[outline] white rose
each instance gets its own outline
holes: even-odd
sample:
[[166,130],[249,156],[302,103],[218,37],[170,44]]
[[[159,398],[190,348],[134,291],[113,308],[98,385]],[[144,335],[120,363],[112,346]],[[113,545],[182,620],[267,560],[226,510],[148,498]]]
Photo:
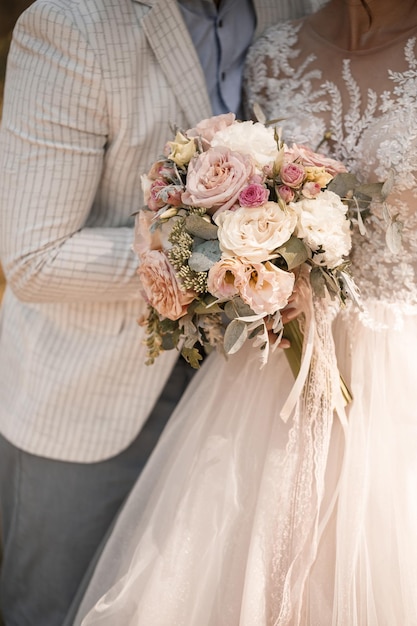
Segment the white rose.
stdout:
[[298,220],[295,234],[304,241],[311,250],[316,251],[321,248],[322,252],[314,255],[312,261],[319,265],[325,265],[330,268],[334,268],[342,262],[344,256],[348,255],[351,248],[350,222],[346,217],[347,208],[338,195],[333,192],[327,190],[319,193],[315,198],[305,198],[295,203],[290,203],[290,207],[298,213]]
[[274,257],[274,251],[288,240],[293,232],[297,222],[297,215],[292,211],[283,211],[276,202],[267,202],[262,206],[253,208],[241,207],[233,211],[226,211],[219,214],[215,219],[218,228],[218,238],[222,252],[228,256],[236,256],[254,263],[265,261]]
[[226,146],[231,150],[239,153],[251,155],[258,169],[261,170],[265,166],[274,162],[278,155],[278,150],[277,143],[274,136],[274,130],[270,127],[266,127],[258,122],[247,121],[243,122],[237,122],[217,132],[214,136],[211,142],[211,146]]

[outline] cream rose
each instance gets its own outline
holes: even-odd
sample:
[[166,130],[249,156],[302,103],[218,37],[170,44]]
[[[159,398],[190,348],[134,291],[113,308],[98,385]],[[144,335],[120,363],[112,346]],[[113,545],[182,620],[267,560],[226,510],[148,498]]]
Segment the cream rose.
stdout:
[[265,263],[254,264],[246,271],[246,281],[239,280],[238,284],[240,295],[243,301],[247,303],[256,314],[273,314],[287,305],[289,298],[293,292],[295,277],[293,273],[284,271],[277,267],[269,261]]
[[169,262],[164,252],[157,250],[150,250],[141,255],[141,263],[137,271],[141,282],[141,287],[143,291],[145,299],[154,307],[159,314],[171,320],[175,320],[181,317],[186,313],[188,305],[195,299],[195,293],[183,290],[176,277],[175,271]]
[[323,250],[313,256],[313,262],[319,265],[325,265],[332,269],[340,264],[345,256],[349,253],[351,246],[350,222],[346,218],[347,207],[343,203],[338,195],[325,189],[312,199],[305,198],[289,205],[298,215],[296,235],[304,241],[308,247],[314,251]]
[[244,122],[237,122],[218,132],[214,136],[211,143],[212,146],[227,146],[230,150],[245,154],[249,154],[255,162],[257,169],[262,170],[266,166],[274,163],[278,155],[278,149],[273,129],[258,122],[246,121]]
[[252,262],[260,262],[272,258],[274,250],[287,241],[293,232],[297,222],[297,216],[292,210],[283,211],[276,202],[267,202],[260,207],[249,208],[241,207],[235,210],[221,213],[215,217],[215,221],[219,228],[218,235],[221,250],[228,256],[237,256]]
[[219,209],[226,210],[230,208],[237,202],[240,192],[248,183],[254,172],[253,162],[248,156],[233,152],[224,147],[216,147],[208,150],[192,160],[189,165],[186,186],[186,190],[182,195],[182,200],[184,204],[208,209],[208,213],[212,214]]

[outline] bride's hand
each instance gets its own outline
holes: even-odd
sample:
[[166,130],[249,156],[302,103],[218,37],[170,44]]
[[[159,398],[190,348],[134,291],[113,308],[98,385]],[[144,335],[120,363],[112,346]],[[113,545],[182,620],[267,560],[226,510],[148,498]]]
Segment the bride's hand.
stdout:
[[[284,325],[289,322],[295,319],[303,312],[302,299],[299,291],[297,287],[297,281],[295,284],[294,290],[288,301],[288,303],[285,308],[281,312],[282,322]],[[283,337],[278,345],[279,348],[284,349],[288,349],[291,345],[290,341]]]

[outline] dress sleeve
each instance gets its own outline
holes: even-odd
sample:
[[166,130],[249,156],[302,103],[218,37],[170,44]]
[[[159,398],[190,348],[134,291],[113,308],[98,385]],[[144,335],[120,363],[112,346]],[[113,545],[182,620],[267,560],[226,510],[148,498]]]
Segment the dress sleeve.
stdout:
[[58,9],[50,2],[42,0],[33,4],[20,18],[15,29],[8,61],[0,142],[0,245],[3,266],[9,284],[19,299],[28,302],[57,302],[130,300],[138,297],[136,261],[131,250],[133,231],[131,226],[96,227],[90,219],[101,178],[108,134],[107,102],[99,64],[88,42],[77,26],[68,9]]

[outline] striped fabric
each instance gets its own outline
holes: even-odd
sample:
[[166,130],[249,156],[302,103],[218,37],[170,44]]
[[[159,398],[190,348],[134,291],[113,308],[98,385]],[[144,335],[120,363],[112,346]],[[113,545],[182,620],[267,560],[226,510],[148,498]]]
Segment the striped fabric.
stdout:
[[[62,460],[91,462],[108,458],[127,446],[141,428],[168,376],[177,355],[167,352],[151,368],[144,365],[143,331],[135,320],[146,310],[139,294],[135,257],[132,252],[132,215],[140,205],[140,177],[169,138],[171,122],[187,128],[211,113],[201,67],[176,3],[171,0],[37,0],[18,20],[9,56],[0,144],[0,257],[8,282],[1,309],[0,330],[0,431],[9,441],[28,452]],[[263,2],[255,2],[258,18],[258,33],[279,18],[303,13],[303,3],[292,0]]]

